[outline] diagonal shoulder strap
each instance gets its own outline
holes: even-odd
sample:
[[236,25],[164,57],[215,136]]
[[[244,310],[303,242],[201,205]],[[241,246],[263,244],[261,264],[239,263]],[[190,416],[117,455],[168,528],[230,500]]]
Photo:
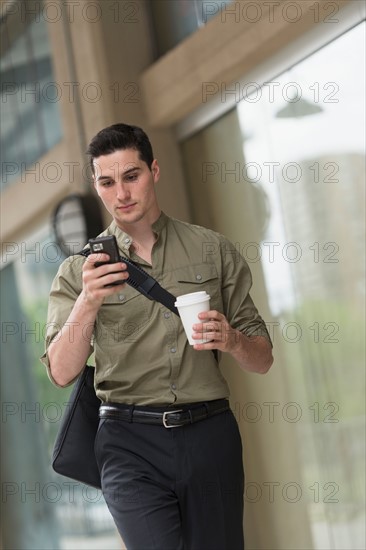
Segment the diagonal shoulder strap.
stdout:
[[[164,288],[151,276],[132,260],[124,256],[120,256],[120,260],[127,264],[129,276],[126,281],[127,283],[151,300],[154,300],[162,304],[179,317],[179,313],[175,305],[176,297]],[[83,249],[80,254],[86,257],[91,253],[90,249]],[[215,349],[212,351],[215,357],[216,361],[218,361],[218,351]]]
[[[176,300],[175,296],[162,287],[156,280],[132,260],[124,256],[120,256],[120,260],[127,264],[129,276],[126,282],[148,298],[156,301],[162,304],[179,317],[179,314],[177,309],[174,304]],[[90,249],[85,249],[80,252],[80,254],[86,257],[90,254]]]

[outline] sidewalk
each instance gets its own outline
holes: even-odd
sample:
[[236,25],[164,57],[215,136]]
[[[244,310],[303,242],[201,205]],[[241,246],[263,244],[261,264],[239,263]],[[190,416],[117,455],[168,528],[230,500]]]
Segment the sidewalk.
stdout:
[[117,531],[115,535],[93,536],[92,538],[88,537],[65,537],[61,538],[60,542],[60,546],[62,550],[126,550],[126,548],[119,536]]

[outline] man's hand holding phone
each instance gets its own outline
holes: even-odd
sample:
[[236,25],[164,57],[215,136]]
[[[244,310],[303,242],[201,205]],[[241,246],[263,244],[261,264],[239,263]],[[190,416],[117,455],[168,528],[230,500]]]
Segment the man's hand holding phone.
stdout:
[[91,304],[100,307],[105,297],[121,291],[126,283],[129,275],[127,271],[127,265],[119,260],[119,255],[117,245],[114,239],[108,239],[104,238],[104,240],[99,239],[91,240],[90,243],[92,252],[87,258],[83,266],[82,274],[84,298]]

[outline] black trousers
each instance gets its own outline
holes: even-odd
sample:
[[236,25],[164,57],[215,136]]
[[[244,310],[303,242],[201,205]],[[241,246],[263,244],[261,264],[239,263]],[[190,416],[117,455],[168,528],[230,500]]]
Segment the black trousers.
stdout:
[[108,418],[100,421],[95,447],[96,455],[101,474],[103,494],[120,534],[129,550],[243,550],[243,503],[244,481],[241,440],[235,417],[231,411],[227,411],[191,425],[168,429],[162,426],[133,423]]

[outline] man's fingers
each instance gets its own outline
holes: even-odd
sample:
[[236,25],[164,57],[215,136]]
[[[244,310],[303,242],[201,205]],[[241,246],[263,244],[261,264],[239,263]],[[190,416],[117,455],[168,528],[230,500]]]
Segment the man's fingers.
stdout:
[[94,254],[90,254],[86,259],[86,262],[83,264],[87,267],[92,266],[96,263],[101,262],[108,262],[110,258],[108,254],[102,253],[92,253]]
[[199,319],[204,320],[208,319],[212,319],[220,321],[226,320],[225,316],[221,313],[216,310],[208,310],[210,311],[205,311],[198,314]]
[[127,271],[124,271],[120,272],[114,272],[103,276],[99,278],[98,277],[98,282],[102,284],[102,286],[110,285],[110,284],[114,283],[114,284],[120,281],[121,281],[121,284],[125,284],[126,280],[128,279],[129,275]]
[[83,272],[87,271],[91,273],[95,273],[95,276],[98,277],[102,276],[102,275],[116,271],[124,271],[127,269],[127,265],[123,262],[109,263],[103,263],[103,265],[95,265],[101,262],[107,262],[110,257],[106,254],[94,254],[89,256],[90,260],[85,262],[83,266]]
[[192,326],[193,330],[199,332],[217,331],[221,330],[221,323],[213,321],[208,320],[208,321],[200,323],[197,323]]
[[121,273],[122,272],[126,272],[127,267],[126,264],[122,263],[123,262],[119,262],[117,263],[107,264],[100,266],[94,268],[96,277],[100,277],[108,274],[117,272]]
[[122,286],[125,285],[129,275],[127,271],[127,266],[124,262],[108,263],[103,263],[103,265],[95,266],[96,262],[103,262],[108,261],[109,257],[108,254],[99,253],[97,254],[91,254],[88,258],[89,262],[84,262],[83,269],[83,285],[89,294],[92,293],[95,297],[106,296],[121,290]]
[[122,271],[116,271],[116,267],[112,272],[109,272],[100,274],[96,273],[95,275],[93,272],[92,276],[84,276],[84,282],[88,285],[90,289],[97,289],[105,287],[107,285],[114,284],[120,281],[124,285],[129,276],[128,272],[126,270]]

